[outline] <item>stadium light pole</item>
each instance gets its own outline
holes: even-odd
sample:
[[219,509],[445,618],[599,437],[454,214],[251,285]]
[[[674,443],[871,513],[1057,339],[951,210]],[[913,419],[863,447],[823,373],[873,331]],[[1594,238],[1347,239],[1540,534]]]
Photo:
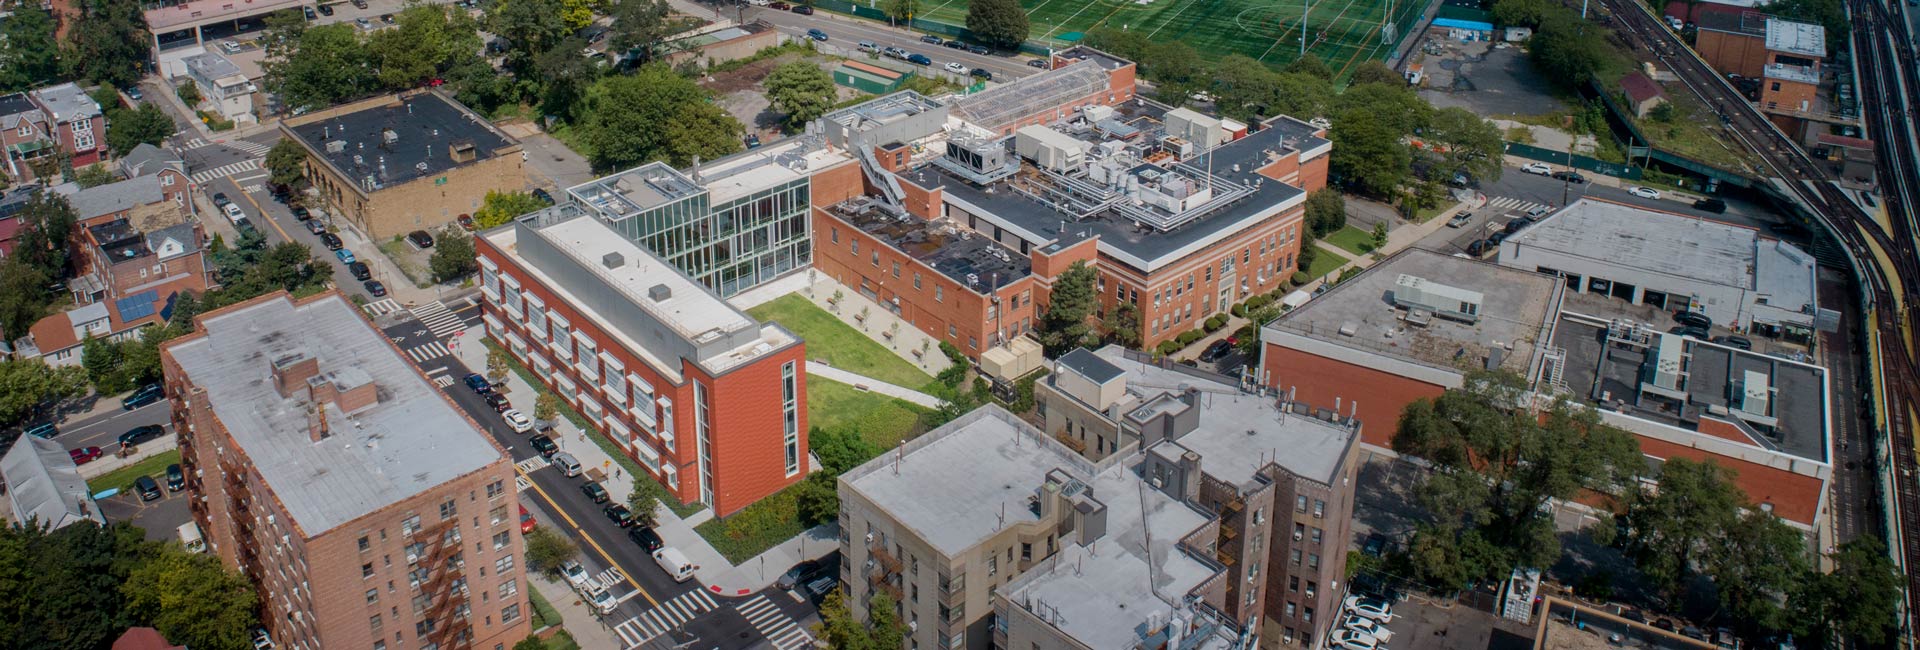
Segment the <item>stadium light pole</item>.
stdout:
[[1300,56],[1304,58],[1307,43],[1306,34],[1309,28],[1308,19],[1310,14],[1311,4],[1311,0],[1303,0],[1303,12],[1300,27]]

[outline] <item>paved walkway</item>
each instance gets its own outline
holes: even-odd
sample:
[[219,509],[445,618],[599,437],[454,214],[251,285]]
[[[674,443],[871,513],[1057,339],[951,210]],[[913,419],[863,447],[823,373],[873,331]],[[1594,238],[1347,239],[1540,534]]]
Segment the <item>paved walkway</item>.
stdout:
[[[120,448],[117,444],[103,447],[108,454],[78,467],[79,474],[85,479],[91,479],[136,464],[142,460],[163,454],[178,447],[177,437],[170,432],[157,439],[138,445],[134,454],[122,458],[115,454]],[[103,489],[120,486],[99,486]]]
[[931,395],[870,378],[830,366],[822,362],[809,360],[806,370],[809,374],[874,392],[902,399],[929,408],[939,408],[944,401]]
[[[684,520],[662,505],[656,509],[657,531],[667,545],[680,549],[690,561],[700,567],[695,576],[711,593],[730,597],[752,593],[772,584],[787,569],[803,560],[821,557],[836,549],[838,534],[837,524],[824,525],[810,530],[736,566],[731,563],[695,531],[695,527],[713,518],[712,509],[704,509]],[[607,453],[569,420],[560,417],[554,424],[554,439],[561,449],[572,454],[590,471],[596,468],[608,476],[602,483],[615,503],[626,503],[633,491],[633,481]],[[485,372],[487,349],[480,341],[485,329],[476,325],[461,336],[462,345],[453,346],[454,355],[472,372]],[[530,413],[537,390],[514,373],[509,373],[504,383],[510,400],[519,408]],[[621,647],[616,645],[600,646],[588,644],[582,639],[582,647]]]
[[550,575],[530,573],[525,583],[541,595],[559,615],[561,621],[547,621],[549,625],[563,626],[581,648],[602,648],[615,649],[628,647],[617,638],[614,631],[597,617],[566,584],[553,579]]

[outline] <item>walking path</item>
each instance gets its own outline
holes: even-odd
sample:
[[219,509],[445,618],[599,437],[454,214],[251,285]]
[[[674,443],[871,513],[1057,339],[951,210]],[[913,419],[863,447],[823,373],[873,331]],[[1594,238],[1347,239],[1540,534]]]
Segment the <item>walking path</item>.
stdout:
[[[728,597],[743,596],[767,587],[789,568],[803,560],[819,558],[838,548],[838,523],[815,527],[738,565],[731,564],[694,528],[715,515],[709,507],[683,519],[664,506],[656,507],[657,532],[666,544],[681,550],[698,569],[695,577],[710,593]],[[615,503],[626,503],[633,491],[633,479],[597,444],[586,438],[587,434],[565,418],[558,418],[554,425],[553,440],[565,451],[575,456],[588,471],[598,470],[609,478],[601,483]],[[464,344],[453,347],[454,356],[472,372],[485,372],[487,349],[480,341],[485,328],[477,326],[467,330],[461,338]],[[503,383],[509,399],[519,408],[530,413],[537,390],[514,373],[509,373]],[[582,639],[582,647],[625,647],[621,645],[593,645]]]
[[931,395],[870,378],[830,366],[822,362],[809,360],[807,366],[807,372],[811,375],[854,386],[856,388],[870,391],[902,399],[929,408],[939,408],[943,401]]

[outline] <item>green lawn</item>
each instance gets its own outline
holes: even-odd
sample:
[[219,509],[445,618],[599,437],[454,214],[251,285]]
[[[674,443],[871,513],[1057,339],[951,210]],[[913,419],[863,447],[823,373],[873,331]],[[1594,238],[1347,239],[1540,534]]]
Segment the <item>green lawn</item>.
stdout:
[[807,379],[809,427],[858,431],[862,436],[882,449],[892,449],[897,443],[919,433],[921,416],[931,413],[928,409],[906,401],[871,392],[861,391],[851,386],[810,375]]
[[132,465],[107,473],[88,481],[89,490],[95,493],[112,488],[129,489],[135,480],[142,476],[154,477],[156,481],[163,481],[165,469],[168,465],[176,464],[181,461],[181,452],[176,448],[142,460]]
[[1357,255],[1366,255],[1374,250],[1372,233],[1358,228],[1352,225],[1347,225],[1341,229],[1324,237],[1324,241],[1351,252]]
[[527,590],[530,598],[532,613],[532,624],[535,630],[547,626],[557,626],[563,624],[563,620],[555,608],[535,589],[529,584]]
[[1320,247],[1316,251],[1313,263],[1306,271],[1310,278],[1317,279],[1348,263],[1349,259],[1324,247]]
[[810,359],[821,360],[834,367],[892,384],[917,390],[924,389],[933,382],[933,378],[879,343],[798,294],[790,294],[749,310],[749,314],[762,321],[774,321],[806,340],[807,355]]
[[798,519],[797,493],[805,484],[797,483],[781,491],[760,500],[724,519],[712,519],[696,527],[696,531],[730,562],[737,565],[803,532],[805,528]]

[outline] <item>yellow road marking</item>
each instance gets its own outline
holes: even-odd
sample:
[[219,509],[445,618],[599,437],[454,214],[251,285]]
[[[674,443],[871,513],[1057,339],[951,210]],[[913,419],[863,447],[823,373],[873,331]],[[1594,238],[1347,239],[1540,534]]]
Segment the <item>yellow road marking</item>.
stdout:
[[611,566],[620,569],[627,583],[634,587],[653,607],[658,607],[660,603],[634,580],[634,572],[620,565],[581,528],[563,509],[558,506],[557,502],[534,482],[530,475],[516,464],[515,469],[516,473],[527,478],[530,487],[549,503],[555,513],[578,533],[580,538],[593,548]]
[[231,174],[223,178],[235,186],[239,193],[249,201],[264,220],[271,224],[276,231],[280,234],[284,241],[292,242],[291,238],[270,214],[252,197],[250,193],[241,188],[239,183]]

